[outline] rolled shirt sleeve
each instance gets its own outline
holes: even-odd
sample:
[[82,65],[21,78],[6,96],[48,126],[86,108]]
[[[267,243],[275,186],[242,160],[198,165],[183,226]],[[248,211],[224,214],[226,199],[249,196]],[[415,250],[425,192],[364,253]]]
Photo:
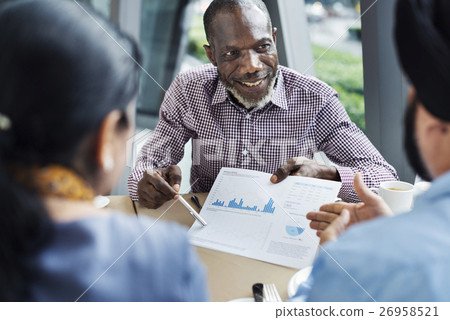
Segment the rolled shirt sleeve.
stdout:
[[398,180],[396,170],[390,165],[386,161],[363,133],[350,119],[344,108],[338,99],[336,95],[331,96],[329,100],[317,115],[315,127],[318,149],[326,154],[330,161],[334,163],[342,181],[342,186],[338,196],[348,202],[356,202],[360,201],[354,190],[353,184],[353,180],[356,173],[361,172],[363,176],[363,180],[366,185],[370,187],[378,187],[381,181]]
[[180,78],[177,77],[168,90],[166,94],[160,110],[160,119],[155,129],[139,153],[133,170],[128,179],[128,187],[131,198],[134,201],[138,200],[137,189],[138,182],[142,179],[143,173],[148,169],[153,169],[166,167],[177,163],[183,158],[185,145],[192,136],[192,132],[186,125],[189,114],[189,110],[186,106],[186,101],[183,88]]

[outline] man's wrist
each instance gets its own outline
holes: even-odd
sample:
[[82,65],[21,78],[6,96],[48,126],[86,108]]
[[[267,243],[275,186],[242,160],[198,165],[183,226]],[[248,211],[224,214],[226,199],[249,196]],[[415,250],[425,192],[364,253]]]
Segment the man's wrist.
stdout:
[[332,166],[324,165],[326,168],[324,171],[324,179],[336,181],[341,181],[341,178],[339,172],[336,167]]

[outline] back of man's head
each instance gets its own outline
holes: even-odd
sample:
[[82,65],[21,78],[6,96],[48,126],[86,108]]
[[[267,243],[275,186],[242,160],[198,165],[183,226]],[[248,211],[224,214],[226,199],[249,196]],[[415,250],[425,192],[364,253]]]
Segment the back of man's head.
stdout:
[[450,89],[450,0],[398,0],[397,6],[395,34],[398,55],[404,71],[417,91],[417,96],[427,110],[436,117],[445,121],[450,121],[450,105],[447,101]]
[[203,20],[206,37],[210,45],[213,45],[212,41],[214,36],[211,30],[211,25],[213,21],[215,16],[219,13],[228,13],[232,12],[238,8],[247,7],[247,8],[255,6],[261,10],[267,17],[270,27],[272,27],[271,20],[269,13],[266,6],[262,0],[213,0],[207,9],[204,15]]

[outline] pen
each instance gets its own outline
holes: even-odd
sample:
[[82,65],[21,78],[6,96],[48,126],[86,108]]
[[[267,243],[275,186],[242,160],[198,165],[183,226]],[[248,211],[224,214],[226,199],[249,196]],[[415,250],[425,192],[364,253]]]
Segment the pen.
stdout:
[[186,207],[192,216],[204,226],[208,225],[207,224],[205,220],[201,217],[200,216],[186,201],[180,194],[178,198],[182,204]]
[[196,198],[198,197],[194,195],[190,197],[192,198],[191,199],[201,211],[202,207],[200,203],[198,198]]

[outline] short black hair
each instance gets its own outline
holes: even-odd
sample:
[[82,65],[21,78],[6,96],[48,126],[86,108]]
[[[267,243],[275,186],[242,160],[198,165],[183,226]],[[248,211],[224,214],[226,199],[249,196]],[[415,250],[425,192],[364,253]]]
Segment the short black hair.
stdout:
[[255,6],[261,10],[266,16],[271,29],[272,28],[272,24],[270,16],[267,8],[265,4],[262,0],[214,0],[209,6],[206,11],[203,17],[204,28],[207,40],[210,45],[212,44],[213,35],[211,33],[211,25],[215,16],[219,13],[224,12],[228,13],[233,11],[238,8]]

